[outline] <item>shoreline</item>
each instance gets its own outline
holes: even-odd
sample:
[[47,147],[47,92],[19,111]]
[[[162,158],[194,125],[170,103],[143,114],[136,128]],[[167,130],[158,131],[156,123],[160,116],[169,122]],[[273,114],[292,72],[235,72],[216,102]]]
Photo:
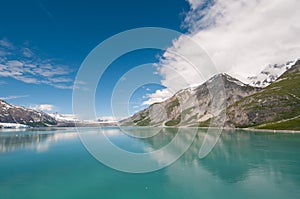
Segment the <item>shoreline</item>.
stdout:
[[[266,129],[262,129],[246,128],[237,128],[223,127],[223,130],[232,131],[237,131],[235,130],[244,131],[258,132],[273,133],[279,133],[296,134],[300,134],[300,130],[278,130]],[[201,129],[216,128],[216,129],[219,127],[184,127],[185,128],[197,128]],[[182,127],[178,127],[178,128],[182,128]]]
[[300,134],[300,130],[280,130],[264,129],[259,129],[247,128],[243,128],[238,130],[243,130],[257,132],[262,132],[275,133],[273,134],[277,133],[281,133],[294,134]]
[[[34,130],[38,130],[43,129],[45,132],[47,129],[52,130],[57,128],[58,129],[66,128],[64,129],[73,128],[80,128],[82,127],[87,128],[92,127],[90,128],[101,127],[121,127],[117,125],[113,125],[109,126],[110,125],[106,126],[59,126],[39,127],[19,128],[0,128],[0,133],[1,131],[3,132],[7,130],[12,131],[19,131]],[[223,127],[222,130],[229,131],[249,131],[254,132],[271,133],[275,134],[277,133],[296,134],[300,134],[300,130],[280,130],[264,129],[244,128],[237,128]],[[133,128],[131,127],[138,128],[189,128],[194,129],[196,128],[205,130],[206,129],[221,129],[218,127],[197,127],[179,126],[175,127],[167,126],[153,126],[155,127],[149,126],[121,126],[124,127],[128,127]]]

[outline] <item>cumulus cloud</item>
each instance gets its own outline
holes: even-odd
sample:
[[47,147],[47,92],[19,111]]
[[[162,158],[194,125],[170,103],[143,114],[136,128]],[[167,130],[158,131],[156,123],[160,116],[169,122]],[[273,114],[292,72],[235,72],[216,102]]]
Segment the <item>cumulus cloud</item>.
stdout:
[[141,104],[144,105],[150,105],[156,102],[161,102],[168,98],[172,96],[173,93],[171,92],[167,89],[162,89],[164,90],[156,90],[155,93],[148,94],[145,96],[144,97],[146,100]]
[[[299,21],[300,17],[300,1],[296,0],[257,0],[253,1],[245,0],[188,0],[191,7],[184,20],[183,25],[188,31],[187,35],[204,48],[219,73],[224,72],[236,77],[245,82],[247,77],[256,75],[265,67],[269,64],[282,63],[300,58],[300,25]],[[173,45],[164,53],[158,65],[158,72],[163,78],[161,82],[165,87],[170,88],[175,92],[190,85],[202,83],[212,77],[212,72],[206,72],[212,68],[209,64],[205,66],[203,55],[199,54],[184,36],[173,41]],[[202,76],[195,75],[195,71],[189,62],[191,58],[201,69]],[[153,102],[159,97],[155,95],[152,100],[148,98],[148,102]],[[179,56],[176,52],[186,54],[185,59]],[[183,76],[187,82],[183,83],[181,80]]]
[[38,105],[34,105],[30,106],[30,108],[36,110],[40,111],[44,111],[49,112],[54,110],[55,106],[51,104],[40,104]]
[[192,10],[196,9],[205,4],[206,1],[204,0],[190,0],[188,2],[190,3],[191,9],[194,9]]
[[61,89],[73,89],[73,80],[68,76],[73,72],[68,66],[55,63],[55,61],[45,58],[43,59],[35,54],[32,50],[27,47],[23,47],[15,46],[5,38],[0,41],[0,54],[2,57],[0,60],[0,77],[9,77],[21,81],[25,83],[34,84],[46,84],[53,87]]
[[[185,23],[190,24],[190,35],[201,45],[206,49],[209,55],[216,64],[217,68],[222,72],[226,72],[232,75],[242,78],[258,74],[267,64],[282,63],[299,58],[300,56],[300,40],[298,35],[300,34],[300,25],[299,23],[300,13],[296,11],[300,8],[300,2],[296,0],[290,0],[286,1],[278,0],[262,0],[258,1],[236,0],[231,0],[225,1],[217,0],[205,9],[199,9],[191,10],[187,15]],[[204,17],[199,19],[196,16],[200,13],[205,13]]]

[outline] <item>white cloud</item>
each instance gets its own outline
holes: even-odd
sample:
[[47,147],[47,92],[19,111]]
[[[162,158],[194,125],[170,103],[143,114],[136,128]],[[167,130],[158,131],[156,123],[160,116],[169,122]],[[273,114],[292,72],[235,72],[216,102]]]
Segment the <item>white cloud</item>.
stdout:
[[14,78],[25,83],[38,84],[41,82],[37,79],[36,78],[23,76],[21,74],[19,75],[13,76],[13,78]]
[[5,100],[15,99],[28,97],[30,95],[16,95],[12,96],[0,97],[0,99]]
[[191,7],[191,9],[196,9],[204,4],[205,4],[205,0],[187,0],[189,3]]
[[73,89],[73,85],[68,85],[58,84],[48,83],[48,85],[52,86],[59,89]]
[[[300,14],[299,10],[300,6],[300,1],[296,0],[258,0],[254,1],[244,0],[217,0],[208,2],[203,0],[188,0],[192,9],[187,13],[183,24],[188,30],[188,35],[201,46],[205,49],[211,59],[215,64],[219,73],[224,72],[243,80],[247,77],[258,74],[267,64],[284,63],[287,61],[294,60],[300,57]],[[189,85],[202,83],[212,76],[211,72],[206,72],[212,68],[209,65],[201,64],[203,55],[197,54],[193,46],[189,45],[189,41],[185,37],[181,37],[173,42],[173,46],[168,49],[164,54],[159,64],[158,72],[163,78],[161,84],[175,92]],[[202,78],[196,75],[188,60],[193,59],[201,68]],[[154,102],[160,96],[155,96],[152,101],[151,97],[146,103]],[[181,57],[176,53],[182,54],[184,51],[185,59]],[[187,82],[178,81],[183,79]]]
[[[0,48],[0,56],[2,57],[6,56],[10,55],[10,52],[7,52],[7,51]],[[2,59],[4,58],[0,58]]]
[[20,68],[20,67],[24,66],[24,63],[21,62],[17,60],[9,60],[8,62],[7,60],[7,65],[10,67],[16,67]]
[[10,77],[25,83],[40,84],[46,84],[57,88],[64,89],[72,89],[73,84],[73,80],[65,75],[70,74],[68,67],[49,65],[48,63],[47,68],[36,65],[26,63],[16,60],[9,60],[4,62],[0,63],[0,77]]
[[0,46],[2,47],[9,48],[13,48],[13,44],[10,42],[5,38],[1,40],[0,41]]
[[34,54],[29,48],[23,48],[23,50],[22,51],[24,52],[22,52],[23,56],[29,58],[35,55]]
[[[193,10],[188,13],[185,23],[188,23],[190,28],[190,36],[206,49],[209,55],[215,63],[220,72],[225,72],[242,77],[246,77],[250,75],[255,75],[268,64],[277,63],[283,63],[300,57],[300,22],[299,24],[300,14],[298,11],[300,7],[300,2],[297,0],[289,0],[285,1],[279,0],[261,0],[257,1],[239,0],[230,0],[224,1],[220,0],[216,0],[214,4],[205,9]],[[199,12],[205,14],[202,19],[198,19]]]
[[34,105],[30,106],[30,108],[36,110],[41,111],[45,111],[49,112],[54,110],[55,106],[51,104],[40,104],[38,105]]
[[156,102],[161,102],[167,99],[173,95],[174,94],[167,89],[162,89],[164,90],[156,90],[155,93],[149,94],[148,93],[145,97],[147,100],[142,103],[142,105],[150,105]]
[[64,75],[69,73],[69,72],[65,67],[55,66],[51,64],[47,64],[43,65],[39,65],[39,66],[34,68],[33,70],[35,73],[40,75],[44,77],[52,77],[56,75]]
[[53,78],[49,78],[50,81],[56,83],[62,83],[70,82],[74,81],[70,78],[64,77],[55,77]]
[[[43,59],[34,53],[27,47],[23,47],[15,46],[10,42],[6,39],[2,39],[4,40],[0,40],[0,55],[2,56],[0,59],[0,77],[9,77],[21,81],[25,83],[34,84],[46,84],[53,87],[61,89],[73,89],[73,80],[68,75],[73,72],[68,66],[57,64],[51,59]],[[14,59],[9,55],[14,55],[15,59]]]

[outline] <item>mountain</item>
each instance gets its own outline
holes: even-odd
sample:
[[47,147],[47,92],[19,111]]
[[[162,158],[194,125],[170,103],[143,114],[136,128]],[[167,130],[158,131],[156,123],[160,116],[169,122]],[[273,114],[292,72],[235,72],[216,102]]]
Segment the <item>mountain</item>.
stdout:
[[274,82],[270,85],[258,92],[252,95],[246,97],[233,104],[227,108],[227,122],[230,126],[237,127],[251,127],[269,129],[273,129],[300,130],[300,59],[297,62]]
[[30,109],[19,106],[12,105],[2,100],[0,100],[0,122],[3,123],[13,123],[22,124],[30,126],[44,126],[55,125],[58,123],[57,122],[54,118],[49,115],[45,113]]
[[265,87],[269,85],[278,79],[282,74],[293,66],[296,62],[297,61],[291,61],[281,64],[277,64],[269,65],[257,75],[256,76],[248,77],[247,80],[249,84],[249,85],[257,87]]
[[[247,85],[232,77],[226,74],[218,74],[213,77],[203,84],[199,86],[181,90],[172,97],[163,102],[153,104],[149,107],[135,114],[130,118],[120,121],[120,125],[147,126],[209,126],[211,118],[218,116],[223,111],[218,108],[223,105],[217,103],[224,103],[224,108],[233,104],[245,97],[260,91],[261,89]],[[223,90],[222,85],[224,85],[224,100],[218,99],[216,97],[220,98],[220,92]]]
[[117,121],[113,121],[108,119],[103,119],[87,120],[80,120],[77,115],[71,114],[66,114],[55,113],[51,114],[48,114],[52,117],[57,121],[57,125],[55,126],[62,127],[89,127],[108,126],[115,126],[117,125]]
[[48,126],[63,127],[73,127],[77,126],[84,127],[112,126],[117,125],[117,122],[111,121],[101,121],[93,120],[87,121],[79,120],[76,115],[68,114],[60,114],[58,113],[48,114],[31,109],[25,108],[20,106],[16,106],[8,103],[0,99],[0,127],[7,128],[16,128],[37,127],[44,127]]
[[57,113],[47,114],[49,115],[54,118],[56,118],[54,119],[58,122],[72,122],[77,123],[75,122],[80,122],[80,120],[75,116],[77,115],[69,114],[62,114],[55,112]]
[[[215,122],[224,122],[221,116],[225,116],[225,127],[231,127],[246,128],[246,127],[266,129],[295,130],[300,130],[300,59],[291,66],[290,65],[295,62],[288,62],[283,66],[270,67],[286,71],[278,78],[274,74],[276,73],[268,73],[269,77],[271,81],[267,81],[263,84],[264,88],[255,87],[244,83],[226,74],[218,74],[211,78],[200,86],[184,89],[178,92],[170,98],[160,103],[156,103],[126,119],[119,122],[120,125],[129,126],[197,126],[204,127],[213,126]],[[0,123],[9,123],[22,124],[32,126],[47,126],[51,125],[62,126],[95,126],[116,125],[116,122],[98,121],[79,121],[71,115],[66,115],[56,114],[52,115],[19,106],[12,105],[0,99]],[[264,85],[271,83],[268,87]],[[267,74],[266,72],[261,74]]]
[[[148,108],[141,111],[135,114],[131,117],[120,122],[121,125],[145,126],[192,126],[207,127],[215,124],[211,121],[221,123],[221,116],[225,114],[225,127],[242,128],[248,127],[266,129],[293,130],[300,130],[300,59],[296,62],[288,62],[283,65],[274,65],[267,70],[264,70],[261,74],[264,74],[267,79],[253,86],[245,84],[234,78],[226,74],[221,74],[217,75],[198,87],[183,89],[170,98],[163,102],[153,104]],[[217,94],[223,90],[217,87],[222,84],[224,85],[224,91],[225,101],[222,102],[222,95]],[[221,103],[225,103],[222,110],[216,108],[218,104],[212,104],[219,100]],[[260,75],[256,80],[264,78]],[[265,88],[260,88],[255,86],[262,86]],[[283,73],[278,77],[279,73]]]

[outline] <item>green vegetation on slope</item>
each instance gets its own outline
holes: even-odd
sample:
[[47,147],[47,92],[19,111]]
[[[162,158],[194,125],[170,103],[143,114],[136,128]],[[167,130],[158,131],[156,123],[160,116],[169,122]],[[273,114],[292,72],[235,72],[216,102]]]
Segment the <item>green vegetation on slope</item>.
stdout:
[[151,121],[150,118],[148,118],[137,122],[136,125],[139,126],[149,126]]
[[149,110],[146,109],[145,111],[141,112],[141,114],[140,114],[138,119],[133,119],[133,123],[137,125],[138,126],[146,126],[150,125],[151,121],[151,119],[147,117],[149,114]]
[[[300,115],[300,64],[299,62],[289,70],[282,75],[278,80],[270,85],[259,92],[244,98],[232,105],[228,107],[227,112],[228,117],[228,121],[236,127],[250,127],[261,126],[262,124],[273,123],[278,121],[285,120],[296,117]],[[271,128],[270,126],[265,128]]]
[[256,128],[261,129],[265,129],[282,130],[300,130],[300,118],[294,118],[296,119],[292,119],[287,121],[270,124],[267,124]]
[[48,122],[49,123],[43,122],[29,122],[25,124],[31,127],[47,127],[49,125],[56,125],[56,123],[52,122],[54,123]]
[[167,104],[166,111],[167,109],[167,114],[170,115],[174,108],[180,105],[179,101],[176,97],[176,99]]
[[211,123],[212,118],[211,120],[211,118],[207,120],[202,122],[199,122],[198,127],[209,127]]
[[181,120],[181,117],[180,117],[173,119],[166,122],[165,125],[168,126],[175,126],[179,124],[180,124]]

